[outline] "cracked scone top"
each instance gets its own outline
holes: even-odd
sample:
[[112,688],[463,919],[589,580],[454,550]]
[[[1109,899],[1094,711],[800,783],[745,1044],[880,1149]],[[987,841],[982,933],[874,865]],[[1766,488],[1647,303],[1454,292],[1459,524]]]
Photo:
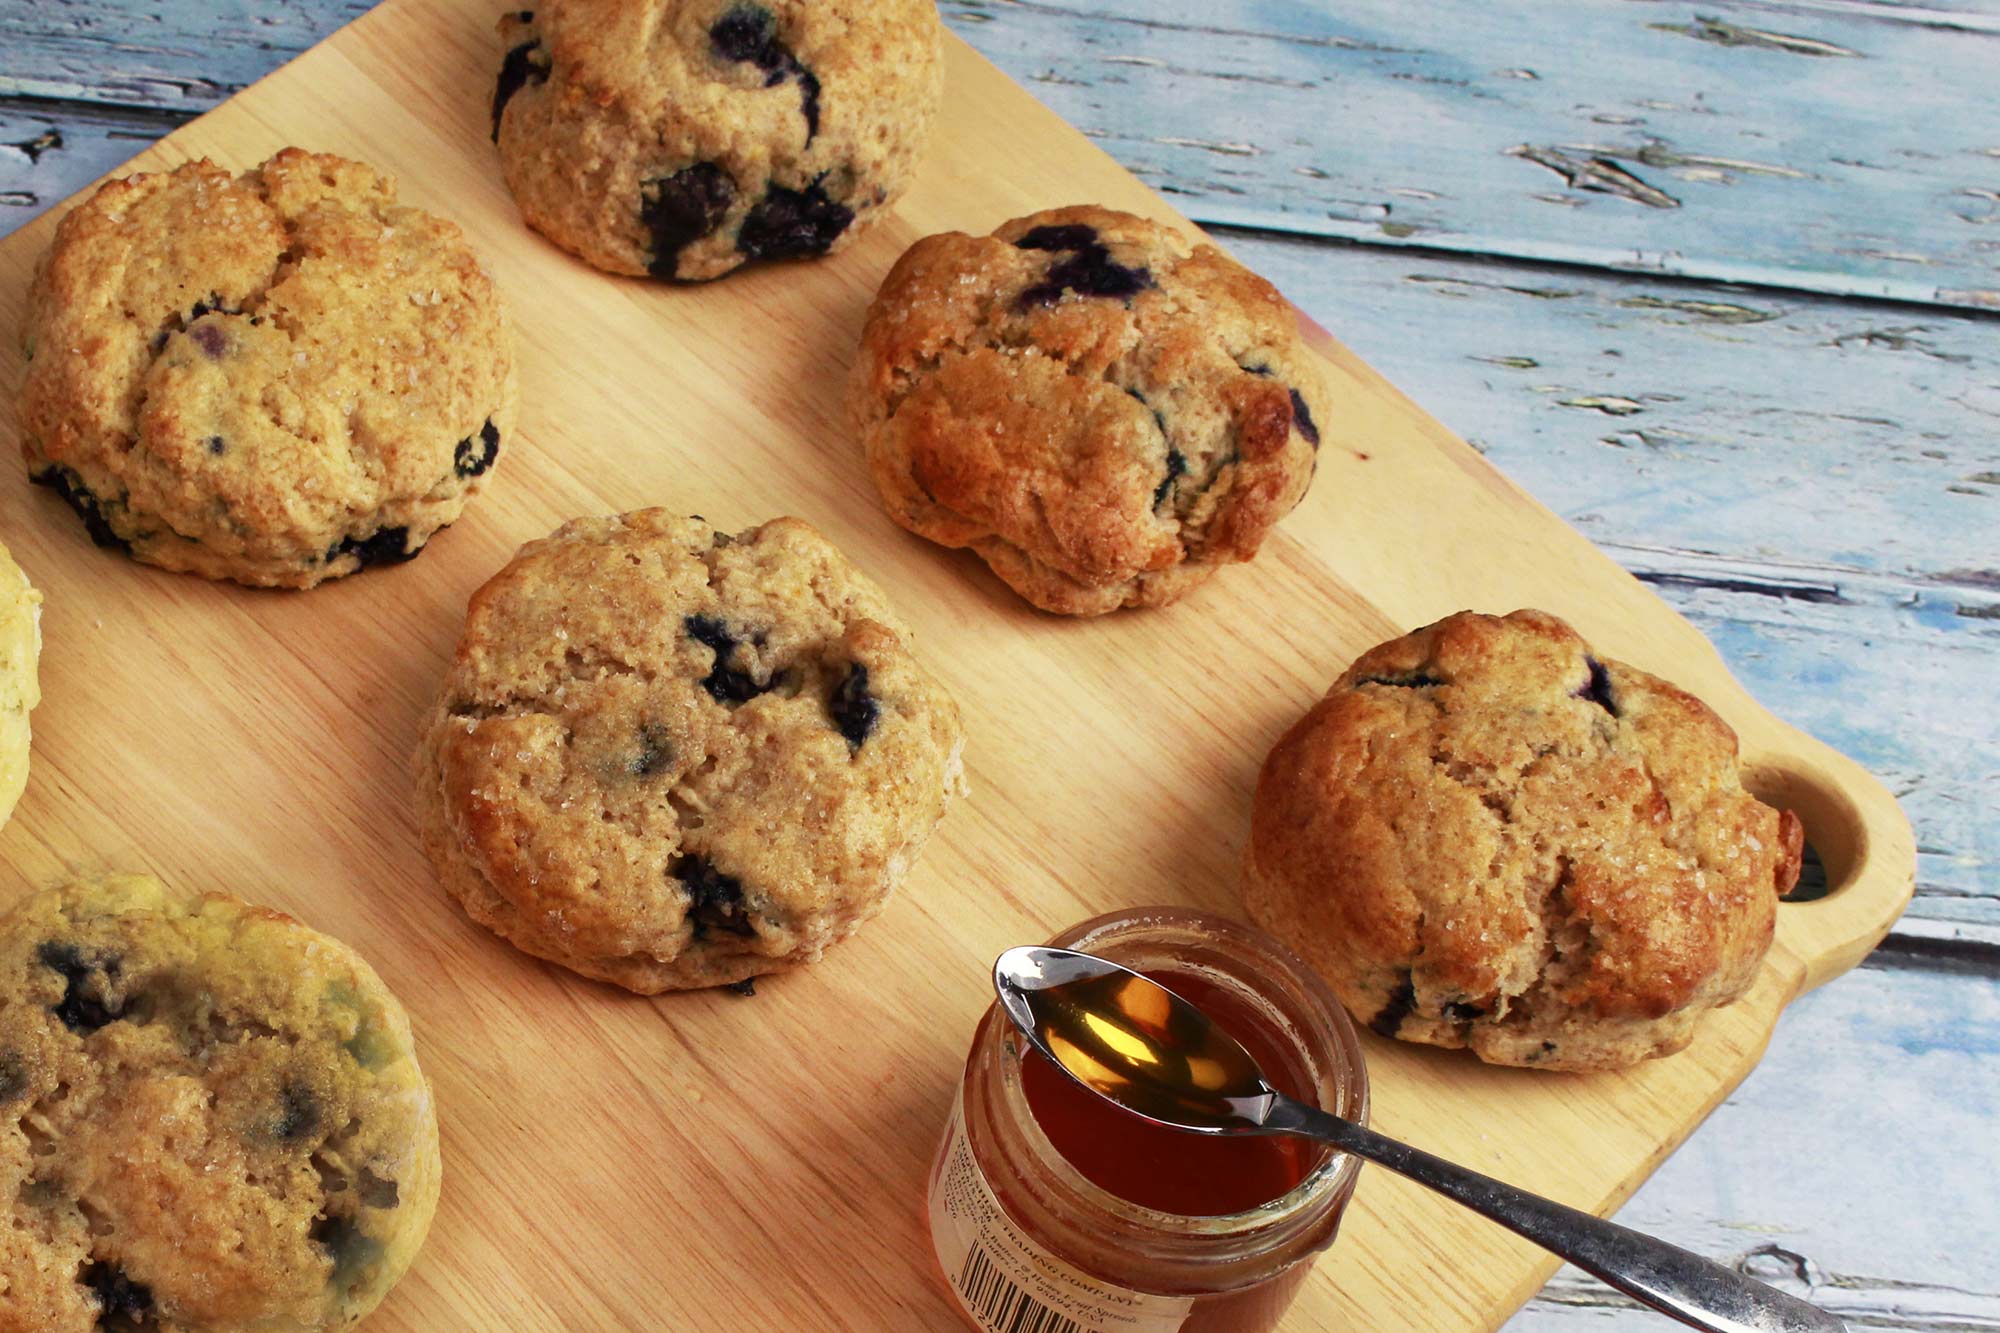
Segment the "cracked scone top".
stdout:
[[493,102],[493,130],[506,179],[525,221],[564,248],[606,271],[690,281],[714,279],[752,260],[808,257],[837,251],[879,218],[905,189],[929,135],[943,93],[942,25],[930,0],[545,0],[500,20],[505,54]]
[[23,339],[30,364],[21,402],[27,471],[75,509],[93,540],[156,566],[254,585],[302,588],[376,564],[407,559],[459,514],[511,436],[515,407],[513,355],[497,289],[455,224],[396,202],[394,183],[363,164],[289,148],[238,177],[206,161],[109,182],[64,219],[36,274]]
[[574,521],[526,547],[472,598],[465,627],[419,749],[417,784],[426,847],[448,892],[475,918],[526,951],[642,993],[719,985],[809,963],[881,909],[963,782],[958,710],[940,684],[916,662],[882,593],[809,524],[779,518],[731,538],[698,520],[650,510]]
[[1561,1069],[1614,1068],[1684,1048],[1701,1013],[1737,999],[1750,985],[1772,938],[1777,902],[1798,877],[1803,832],[1795,816],[1764,805],[1741,788],[1735,733],[1699,700],[1659,678],[1593,654],[1568,624],[1529,609],[1501,618],[1464,612],[1364,653],[1269,754],[1258,781],[1243,875],[1249,914],[1312,962],[1358,1019],[1384,1036],[1472,1050],[1489,1062]]
[[117,876],[32,895],[0,919],[0,1333],[66,1333],[125,1327],[211,1333],[345,1328],[369,1313],[407,1268],[424,1240],[438,1196],[440,1165],[435,1105],[415,1058],[407,1016],[370,967],[348,948],[282,914],[218,895],[176,894],[147,876]]
[[1195,245],[1150,220],[1094,207],[1071,207],[1015,219],[985,238],[950,232],[920,240],[893,266],[869,312],[848,392],[849,410],[888,513],[905,528],[942,545],[971,548],[1015,591],[1043,610],[1081,615],[1170,602],[1207,578],[1219,564],[1250,560],[1270,530],[1306,493],[1329,412],[1320,376],[1300,343],[1292,310],[1270,284],[1208,244]]

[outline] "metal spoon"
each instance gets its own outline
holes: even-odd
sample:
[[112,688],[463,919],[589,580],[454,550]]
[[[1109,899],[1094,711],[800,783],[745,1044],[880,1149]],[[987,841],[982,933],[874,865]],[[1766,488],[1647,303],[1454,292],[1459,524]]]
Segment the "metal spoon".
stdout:
[[1683,1249],[1445,1161],[1284,1095],[1268,1084],[1252,1055],[1193,1005],[1141,974],[1092,955],[1057,948],[1021,947],[1003,952],[994,966],[999,1001],[1017,1027],[1043,1055],[1078,1083],[1139,1116],[1169,1127],[1205,1134],[1298,1135],[1325,1142],[1390,1169],[1471,1208],[1683,1324],[1717,1333],[1845,1333],[1845,1323],[1829,1313]]

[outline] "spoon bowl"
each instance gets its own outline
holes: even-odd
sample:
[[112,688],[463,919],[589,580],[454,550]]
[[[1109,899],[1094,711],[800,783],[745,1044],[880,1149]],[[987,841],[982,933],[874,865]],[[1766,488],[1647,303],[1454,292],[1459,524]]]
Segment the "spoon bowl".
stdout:
[[1060,1070],[1095,1093],[1148,1120],[1184,1131],[1212,1134],[1259,1134],[1276,1095],[1248,1050],[1189,1002],[1143,975],[1085,953],[1032,946],[1007,950],[995,963],[996,992],[1014,1025]]

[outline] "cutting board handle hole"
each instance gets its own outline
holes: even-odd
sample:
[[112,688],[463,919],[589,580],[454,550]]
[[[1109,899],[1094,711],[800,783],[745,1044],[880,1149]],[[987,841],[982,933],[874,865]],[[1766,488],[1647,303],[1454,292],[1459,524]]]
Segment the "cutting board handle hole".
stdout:
[[1744,761],[1743,785],[1766,804],[1793,811],[1804,825],[1805,843],[1801,873],[1794,889],[1781,900],[1788,904],[1806,904],[1832,897],[1856,881],[1867,852],[1867,832],[1860,811],[1838,786],[1787,755]]

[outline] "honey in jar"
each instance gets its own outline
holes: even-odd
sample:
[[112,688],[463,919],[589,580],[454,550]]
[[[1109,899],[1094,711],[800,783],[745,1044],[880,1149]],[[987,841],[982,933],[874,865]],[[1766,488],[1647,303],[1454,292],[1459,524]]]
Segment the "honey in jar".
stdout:
[[[1301,1138],[1195,1135],[1146,1122],[1073,1083],[1031,1048],[995,1005],[981,1021],[930,1180],[931,1231],[942,1275],[969,1327],[1013,1333],[1258,1333],[1275,1328],[1320,1251],[1333,1242],[1359,1163]],[[1355,1120],[1366,1118],[1366,1079],[1352,1025],[1320,981],[1282,945],[1250,927],[1209,914],[1162,908],[1125,911],[1088,922],[1051,940],[1146,973],[1194,1003],[1251,1051],[1275,1087]]]

